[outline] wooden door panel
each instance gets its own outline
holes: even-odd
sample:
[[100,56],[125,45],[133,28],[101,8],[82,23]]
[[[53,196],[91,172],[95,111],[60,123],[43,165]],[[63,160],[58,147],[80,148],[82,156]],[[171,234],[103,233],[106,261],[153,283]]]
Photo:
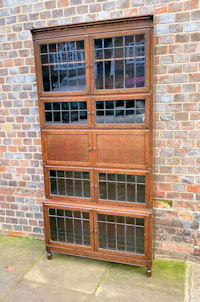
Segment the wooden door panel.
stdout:
[[92,155],[90,151],[91,146],[92,142],[92,137],[90,132],[86,131],[64,131],[60,130],[60,131],[53,130],[49,131],[43,131],[44,143],[44,159],[45,163],[50,164],[78,165],[83,166],[88,166],[92,164]]
[[148,169],[149,139],[149,131],[94,131],[93,141],[95,146],[94,165],[98,167],[133,168]]

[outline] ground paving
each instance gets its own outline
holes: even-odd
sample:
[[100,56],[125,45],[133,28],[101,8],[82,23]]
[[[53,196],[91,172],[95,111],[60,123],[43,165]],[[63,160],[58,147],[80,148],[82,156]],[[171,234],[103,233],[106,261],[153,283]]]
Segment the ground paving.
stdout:
[[[154,261],[152,277],[147,279],[144,268],[101,261],[54,253],[51,261],[47,260],[43,241],[4,236],[0,236],[0,302],[30,302],[34,301],[53,302],[133,302],[164,302],[168,301],[173,302],[184,302],[185,288],[185,278],[184,263],[170,261],[156,260]],[[190,291],[188,295],[189,302],[198,302],[200,296],[199,291],[195,288],[199,285],[200,275],[196,265],[195,269],[191,274],[196,278],[198,275],[198,281],[191,282]]]

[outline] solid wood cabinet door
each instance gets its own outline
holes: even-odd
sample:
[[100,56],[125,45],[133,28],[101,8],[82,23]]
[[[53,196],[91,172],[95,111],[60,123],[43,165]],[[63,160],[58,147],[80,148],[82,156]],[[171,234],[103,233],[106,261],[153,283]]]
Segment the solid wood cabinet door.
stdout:
[[145,131],[137,130],[133,131],[113,130],[99,131],[101,130],[93,132],[93,143],[95,151],[94,152],[94,165],[97,167],[127,168],[133,168],[148,169],[149,165],[149,131]]
[[68,130],[43,130],[42,132],[44,153],[44,162],[48,164],[68,165],[71,166],[76,165],[83,166],[87,166],[92,165],[92,137],[91,132],[87,131],[88,130],[83,131],[79,130],[74,131]]

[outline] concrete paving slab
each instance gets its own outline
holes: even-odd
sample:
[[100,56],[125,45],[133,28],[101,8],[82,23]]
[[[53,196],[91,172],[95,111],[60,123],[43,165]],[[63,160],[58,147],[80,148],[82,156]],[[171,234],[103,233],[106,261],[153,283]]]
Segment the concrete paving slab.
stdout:
[[57,288],[46,285],[28,281],[24,280],[18,284],[16,288],[12,291],[4,301],[5,302],[11,302],[15,301],[26,302],[34,302],[38,301],[47,302],[86,302],[90,301],[91,297],[90,295],[83,293],[76,292],[74,291],[61,288]]
[[93,302],[129,302],[139,302],[137,301],[144,302],[150,301],[157,302],[168,302],[166,301],[175,302],[182,302],[184,301],[182,296],[173,294],[169,292],[169,293],[157,290],[152,288],[152,289],[145,287],[139,287],[135,285],[132,286],[127,284],[122,284],[117,282],[113,282],[108,280],[103,280],[100,286],[96,292]]
[[47,260],[46,256],[43,256],[25,276],[24,278],[27,280],[39,282],[44,284],[48,284],[61,287],[79,291],[91,294],[96,288],[101,277],[104,273],[107,263],[102,261],[98,261],[90,259],[71,256],[54,253],[52,260]]
[[194,263],[192,267],[192,271],[191,290],[191,295],[190,302],[196,302],[200,301],[200,264],[198,263]]
[[[39,256],[44,250],[44,242],[40,240],[27,240],[20,238],[5,236],[0,236],[0,301],[6,294],[16,283],[22,277],[25,272]],[[7,267],[13,266],[13,270],[8,271]]]
[[155,260],[152,271],[152,278],[147,278],[145,273],[145,269],[143,268],[127,265],[118,264],[110,263],[108,266],[105,276],[109,280],[118,282],[136,287],[145,287],[151,289],[151,288],[162,291],[167,293],[169,292],[183,296],[184,296],[185,273],[184,269],[185,267],[182,262],[164,261],[165,266],[161,265],[163,261]]

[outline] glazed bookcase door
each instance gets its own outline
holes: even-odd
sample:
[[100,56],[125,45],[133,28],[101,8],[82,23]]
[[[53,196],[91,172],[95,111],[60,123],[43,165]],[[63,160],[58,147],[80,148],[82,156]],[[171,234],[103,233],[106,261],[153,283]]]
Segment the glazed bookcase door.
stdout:
[[53,39],[53,41],[49,41],[49,39],[45,39],[40,42],[35,43],[36,62],[36,66],[38,77],[37,83],[39,92],[39,95],[48,97],[58,95],[56,96],[71,95],[87,95],[90,91],[90,86],[89,61],[88,36],[83,36],[80,38],[76,38],[72,37],[66,38]]
[[144,129],[148,129],[149,125],[150,99],[148,95],[140,95],[138,94],[134,96],[129,94],[123,95],[115,95],[97,96],[91,101],[92,106],[93,118],[93,124],[95,128],[100,129]]
[[95,198],[98,204],[102,205],[119,206],[126,206],[132,208],[152,208],[152,198],[151,193],[152,179],[151,172],[134,170],[127,170],[105,169],[94,169],[94,176]]
[[80,97],[78,98],[71,97],[69,98],[60,98],[46,99],[42,99],[39,105],[40,116],[41,128],[52,129],[74,128],[74,129],[78,128],[82,129],[83,128],[91,128],[91,121],[92,123],[91,116],[92,116],[91,111],[91,103],[89,98]]
[[87,202],[94,201],[94,174],[93,169],[89,168],[71,167],[66,167],[56,166],[44,166],[45,187],[46,197],[52,200],[59,201],[70,201],[74,203],[79,202]]
[[93,35],[90,39],[90,50],[92,50],[90,58],[90,66],[94,67],[91,70],[91,92],[97,94],[101,94],[110,93],[148,92],[150,85],[149,77],[150,69],[150,34],[149,30],[126,30],[128,31],[112,32],[103,34]]
[[96,211],[94,217],[95,241],[95,250],[101,253],[115,254],[119,254],[123,257],[135,257],[139,258],[148,259],[151,257],[151,216],[133,213],[129,214],[125,213],[105,211]]
[[71,207],[70,208],[57,205],[48,206],[44,205],[44,211],[45,225],[46,233],[45,231],[47,245],[69,249],[90,250],[94,250],[94,236],[92,231],[93,229],[93,212],[83,209],[79,209]]

